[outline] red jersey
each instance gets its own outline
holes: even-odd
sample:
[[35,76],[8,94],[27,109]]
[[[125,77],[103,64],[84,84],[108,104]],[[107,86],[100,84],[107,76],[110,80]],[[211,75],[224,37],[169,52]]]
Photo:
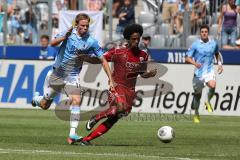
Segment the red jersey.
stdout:
[[125,48],[113,48],[104,54],[104,58],[105,57],[107,61],[115,63],[114,64],[114,69],[112,74],[114,81],[118,84],[123,85],[126,87],[131,88],[135,88],[135,86],[137,78],[138,75],[146,70],[146,62],[148,59],[148,54],[145,52],[141,50],[138,51],[138,53],[133,54],[132,50]]

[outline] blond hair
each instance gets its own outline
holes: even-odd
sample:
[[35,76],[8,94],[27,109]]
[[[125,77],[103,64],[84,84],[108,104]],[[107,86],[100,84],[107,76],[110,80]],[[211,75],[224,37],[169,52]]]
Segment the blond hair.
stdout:
[[75,25],[78,25],[79,21],[84,20],[88,20],[88,22],[90,22],[90,18],[89,15],[88,15],[84,13],[82,13],[78,14],[75,18]]

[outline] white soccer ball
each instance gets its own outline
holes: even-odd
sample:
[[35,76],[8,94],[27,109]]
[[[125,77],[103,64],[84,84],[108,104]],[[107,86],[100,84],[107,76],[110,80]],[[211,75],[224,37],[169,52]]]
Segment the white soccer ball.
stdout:
[[175,137],[175,133],[173,128],[169,126],[164,126],[160,128],[159,129],[157,133],[158,138],[159,138],[162,142],[167,143],[171,142],[174,138]]

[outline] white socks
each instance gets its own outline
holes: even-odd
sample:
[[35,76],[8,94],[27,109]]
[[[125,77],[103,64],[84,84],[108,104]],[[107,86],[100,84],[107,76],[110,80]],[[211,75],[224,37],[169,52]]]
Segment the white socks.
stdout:
[[80,119],[80,106],[73,106],[69,107],[71,108],[70,123],[70,131],[69,136],[76,134],[76,129],[78,126]]
[[69,136],[76,134],[76,128],[70,128],[70,131]]

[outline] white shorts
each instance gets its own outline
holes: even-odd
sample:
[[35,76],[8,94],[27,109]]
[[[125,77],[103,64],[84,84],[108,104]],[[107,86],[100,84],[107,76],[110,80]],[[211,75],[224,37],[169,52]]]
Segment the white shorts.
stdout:
[[79,80],[79,76],[77,75],[74,76],[60,77],[55,74],[53,70],[50,70],[47,75],[45,79],[44,86],[44,97],[47,99],[53,99],[58,93],[62,93],[68,95],[66,96],[73,95],[80,95],[81,93],[81,89]]
[[205,74],[199,79],[205,83],[203,84],[205,84],[211,80],[216,80],[216,76],[215,76],[214,72],[210,72],[210,73]]

